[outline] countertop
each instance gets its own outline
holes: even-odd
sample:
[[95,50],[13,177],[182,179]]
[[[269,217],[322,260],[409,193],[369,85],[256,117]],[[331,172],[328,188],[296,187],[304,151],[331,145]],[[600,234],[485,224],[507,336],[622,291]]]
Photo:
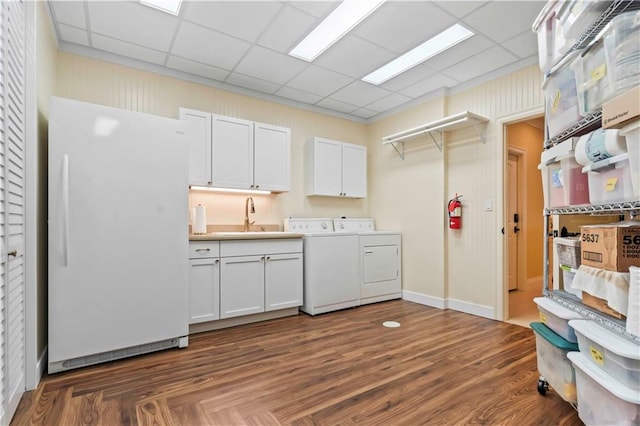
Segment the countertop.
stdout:
[[241,232],[212,232],[205,234],[189,234],[189,241],[212,241],[235,240],[248,240],[271,239],[291,239],[302,238],[304,234],[289,232],[268,231],[246,232],[239,231]]

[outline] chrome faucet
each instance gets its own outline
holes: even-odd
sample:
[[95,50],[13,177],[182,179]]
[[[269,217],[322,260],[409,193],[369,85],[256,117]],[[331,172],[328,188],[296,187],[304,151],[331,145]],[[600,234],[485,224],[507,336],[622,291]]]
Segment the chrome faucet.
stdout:
[[254,224],[255,222],[256,221],[250,222],[249,221],[249,202],[251,206],[251,213],[255,213],[255,209],[254,202],[251,196],[248,196],[245,202],[245,210],[243,231],[247,233],[250,229],[250,225]]

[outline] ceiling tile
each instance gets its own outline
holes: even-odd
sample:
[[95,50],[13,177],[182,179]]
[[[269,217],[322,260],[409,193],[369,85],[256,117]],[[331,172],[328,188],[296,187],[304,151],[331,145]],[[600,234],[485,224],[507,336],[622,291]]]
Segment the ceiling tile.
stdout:
[[434,74],[434,71],[422,65],[418,65],[396,76],[380,85],[380,87],[390,90],[395,91],[405,88]]
[[58,27],[62,41],[87,46],[89,46],[87,30],[81,29],[63,24],[59,24]]
[[530,28],[537,16],[547,2],[543,1],[493,1],[487,3],[474,11],[462,20],[474,29],[483,33],[494,41],[499,42],[509,39],[523,32],[523,28]]
[[238,62],[249,48],[250,44],[223,34],[187,22],[183,22],[174,42],[172,53],[178,56],[206,64],[230,70],[233,69]]
[[453,1],[449,0],[447,1],[440,1],[434,2],[435,4],[448,12],[458,18],[461,18],[467,15],[487,2],[488,1]]
[[391,92],[368,83],[360,81],[354,81],[354,82],[334,93],[329,97],[332,99],[360,106],[365,106],[379,99],[389,95]]
[[322,97],[317,95],[295,89],[288,87],[283,87],[275,93],[276,95],[291,99],[302,102],[312,104],[318,102]]
[[366,119],[374,116],[378,114],[378,112],[366,108],[362,108],[352,112],[350,113],[354,115]]
[[269,1],[194,1],[187,4],[183,15],[184,19],[223,33],[232,35],[247,41],[253,42],[257,39],[274,17],[282,6],[281,2]]
[[307,63],[301,60],[257,46],[254,46],[240,62],[236,67],[236,71],[240,73],[256,77],[279,84],[284,84],[306,67]]
[[428,67],[438,71],[449,67],[466,59],[475,54],[483,51],[495,46],[495,43],[486,37],[480,34],[476,34],[455,46],[437,55],[425,62]]
[[403,104],[413,99],[412,98],[399,94],[393,93],[388,96],[381,99],[377,101],[367,105],[367,108],[375,111],[382,112],[394,108]]
[[166,53],[150,49],[107,37],[97,34],[92,34],[92,44],[95,48],[139,60],[162,65],[166,58]]
[[169,48],[178,21],[176,17],[142,5],[134,2],[102,2],[87,2],[91,26],[91,30],[102,35],[158,50],[165,50]]
[[410,97],[415,98],[422,96],[444,87],[448,88],[453,87],[459,82],[447,76],[440,74],[435,74],[427,78],[398,92]]
[[517,60],[516,56],[499,46],[495,47],[469,58],[459,63],[452,67],[445,69],[443,73],[462,82],[472,79],[507,65]]
[[223,81],[229,75],[229,71],[203,64],[173,55],[171,55],[167,61],[167,67],[189,73],[198,76],[210,78],[216,80]]
[[507,49],[521,58],[526,58],[530,56],[536,55],[538,51],[537,38],[536,34],[531,31],[527,31],[511,39],[507,40],[502,43],[502,46]]
[[287,86],[322,96],[327,96],[350,83],[353,79],[326,69],[318,67],[314,65],[310,65],[288,83]]
[[360,108],[357,107],[357,106],[342,102],[327,98],[326,98],[316,103],[316,105],[322,107],[332,110],[345,113],[350,113]]
[[455,18],[429,2],[421,1],[392,1],[385,3],[364,21],[355,28],[353,33],[362,38],[398,54],[405,53],[455,23]]
[[48,1],[49,7],[53,9],[53,14],[57,22],[85,29],[87,28],[86,22],[84,2],[76,1]]
[[362,39],[352,35],[347,35],[318,57],[315,62],[321,66],[358,79],[364,76],[395,58],[396,55],[391,52]]
[[284,53],[288,53],[303,36],[307,33],[309,29],[314,27],[316,19],[298,9],[292,7],[286,6],[280,12],[273,22],[262,35],[258,41],[259,45]]
[[235,85],[270,94],[274,93],[281,86],[256,78],[236,73],[232,73],[227,79],[226,82]]
[[307,13],[316,17],[322,18],[327,15],[337,7],[340,1],[294,1],[287,3]]

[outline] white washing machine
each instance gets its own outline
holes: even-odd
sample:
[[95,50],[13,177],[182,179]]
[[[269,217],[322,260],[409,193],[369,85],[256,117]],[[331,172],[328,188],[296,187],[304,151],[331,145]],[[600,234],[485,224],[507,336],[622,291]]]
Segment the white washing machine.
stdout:
[[344,232],[357,232],[359,238],[360,290],[360,304],[365,304],[401,298],[402,294],[401,275],[401,233],[396,231],[375,231],[375,224],[373,219],[359,219],[333,218],[334,229],[337,233]]
[[357,232],[348,232],[334,233],[332,218],[285,218],[284,223],[284,231],[304,233],[303,242],[304,259],[303,288],[303,304],[300,308],[303,312],[314,315],[360,305],[360,277],[359,238]]

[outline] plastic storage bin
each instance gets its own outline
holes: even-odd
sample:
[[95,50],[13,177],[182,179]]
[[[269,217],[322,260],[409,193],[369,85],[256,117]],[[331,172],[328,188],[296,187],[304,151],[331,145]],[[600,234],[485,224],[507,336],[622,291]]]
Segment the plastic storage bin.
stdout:
[[630,274],[630,278],[628,302],[628,313],[626,321],[626,331],[631,334],[636,336],[640,336],[640,267],[632,266],[629,268]]
[[589,199],[592,204],[631,200],[637,199],[640,195],[638,191],[634,188],[629,158],[629,154],[625,153],[594,163],[583,168],[583,172],[588,173],[589,185]]
[[636,344],[592,321],[588,320],[575,321],[573,320],[568,323],[575,331],[578,338],[579,349],[592,364],[600,368],[614,379],[625,386],[635,390],[640,398],[640,360],[640,344]]
[[640,31],[640,11],[631,11],[619,15],[612,19],[603,32],[606,57],[609,68],[609,76],[614,94],[619,94],[637,85],[640,78],[640,37],[637,36]]
[[558,256],[558,260],[561,265],[565,265],[575,269],[579,268],[581,261],[581,244],[578,237],[557,237],[553,239]]
[[578,313],[568,309],[548,298],[544,297],[538,297],[533,300],[538,306],[540,321],[565,340],[571,343],[576,343],[578,342],[576,334],[569,324],[569,320],[580,320],[584,318]]
[[575,159],[573,152],[571,152],[560,159],[562,172],[563,193],[564,199],[564,205],[574,205],[589,204],[589,197],[588,176],[582,172],[582,166]]
[[625,137],[627,149],[629,156],[629,163],[633,188],[636,194],[640,193],[640,118],[639,118],[622,127],[619,132],[621,136]]
[[546,79],[543,85],[546,100],[545,113],[548,131],[548,137],[552,138],[558,135],[564,130],[578,122],[582,118],[579,109],[576,82],[574,73],[567,65],[555,72]]
[[567,292],[572,294],[578,297],[578,298],[582,298],[582,290],[576,289],[573,285],[573,281],[577,272],[573,269],[572,269],[567,266],[561,266],[562,271],[563,275],[563,289]]
[[640,393],[623,385],[590,362],[582,352],[571,352],[566,355],[572,363],[575,371],[578,408],[579,417],[587,425],[637,425],[640,417]]
[[562,31],[563,36],[569,43],[574,44],[586,30],[588,30],[598,18],[599,18],[609,5],[609,2],[600,0],[571,0],[564,1],[562,7],[557,14],[558,24]]
[[[558,1],[552,0],[548,2],[540,13],[534,24],[533,30],[537,33],[539,64],[541,70],[545,73],[549,71],[560,55],[554,51],[558,32],[561,36],[561,28],[558,24],[557,18],[557,14],[563,4]],[[562,36],[561,39],[562,44],[565,44]]]
[[571,68],[574,72],[576,81],[579,110],[581,115],[586,115],[596,110],[601,107],[603,102],[609,99],[613,96],[614,92],[610,84],[604,46],[604,42],[600,40],[593,45],[586,51],[580,54],[571,64]]
[[542,323],[535,322],[530,324],[536,336],[536,347],[538,371],[559,395],[566,401],[575,403],[577,401],[575,375],[572,364],[567,357],[568,352],[577,350],[577,345],[566,341]]
[[543,194],[545,207],[558,207],[565,206],[563,182],[562,169],[561,163],[560,161],[547,165],[540,164],[538,167],[541,172],[543,187]]

